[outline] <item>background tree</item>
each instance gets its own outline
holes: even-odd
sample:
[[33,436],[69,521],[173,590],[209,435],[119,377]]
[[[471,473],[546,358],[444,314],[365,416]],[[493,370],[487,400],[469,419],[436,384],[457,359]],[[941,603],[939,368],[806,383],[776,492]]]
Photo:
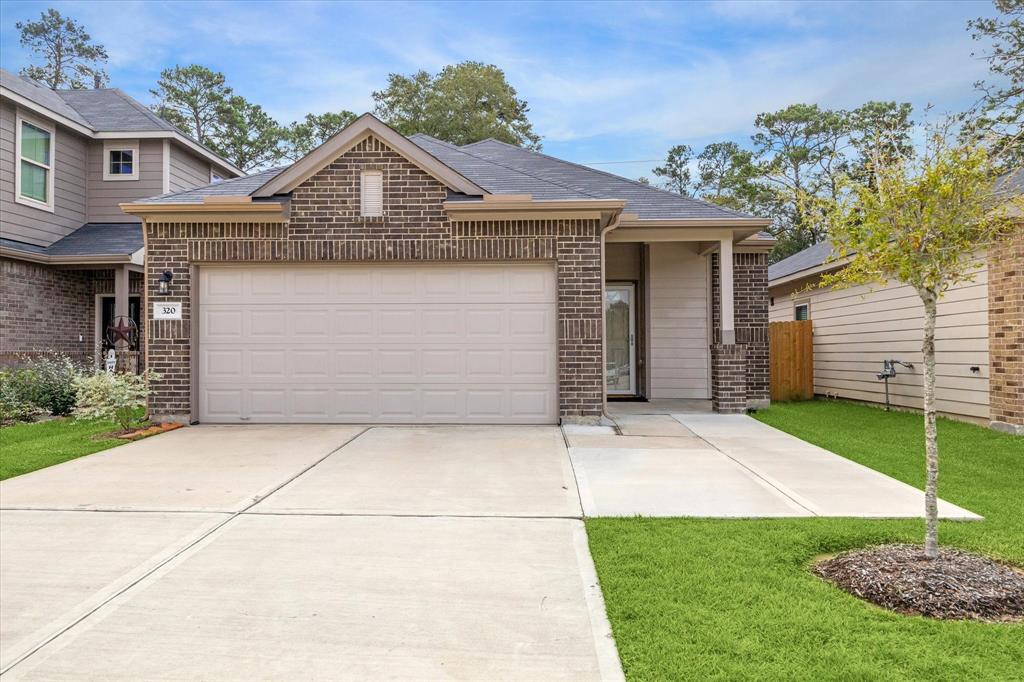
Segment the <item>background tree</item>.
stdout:
[[535,134],[527,115],[529,109],[526,101],[518,98],[516,90],[508,83],[502,70],[495,66],[467,60],[457,65],[450,65],[434,76],[422,70],[410,76],[389,74],[387,89],[373,92],[376,115],[404,135],[424,133],[457,145],[464,145],[490,138],[531,149],[540,149],[540,137]]
[[39,21],[17,22],[16,27],[20,32],[20,44],[42,59],[43,63],[30,65],[20,71],[23,75],[46,84],[50,89],[71,88],[102,87],[110,80],[104,68],[108,55],[103,45],[94,42],[83,26],[69,17],[64,17],[57,9],[50,8],[41,13]]
[[692,180],[689,165],[693,157],[692,148],[684,144],[674,146],[669,149],[664,165],[652,169],[652,173],[662,179],[662,187],[668,190],[684,196],[692,196],[691,184]]
[[964,135],[966,139],[987,139],[1003,169],[1024,168],[1024,0],[994,0],[993,4],[1001,15],[994,18],[978,18],[968,22],[968,27],[974,40],[989,39],[992,48],[984,55],[995,81],[980,81],[974,85],[983,95],[976,107],[965,116]]
[[214,144],[223,133],[226,118],[230,116],[227,111],[229,99],[233,94],[232,88],[226,85],[224,75],[201,65],[193,64],[185,67],[177,66],[162,70],[156,88],[149,91],[158,101],[152,107],[153,111],[162,118],[173,124],[183,132],[202,144]]
[[771,207],[775,224],[771,230],[778,241],[773,255],[776,260],[790,255],[822,240],[825,234],[825,225],[808,218],[808,203],[816,197],[825,196],[837,199],[839,192],[839,180],[844,171],[844,151],[849,130],[849,114],[844,111],[823,110],[813,104],[795,104],[778,111],[759,114],[754,121],[757,131],[751,138],[767,184],[772,190]]
[[347,110],[342,110],[338,112],[329,112],[322,114],[307,114],[302,122],[295,121],[285,130],[285,138],[287,145],[285,157],[294,161],[304,156],[354,121],[358,117],[354,112]]
[[753,152],[742,148],[735,141],[709,143],[697,157],[698,176],[695,187],[695,195],[706,200],[731,209],[753,213],[764,213],[769,193],[764,184],[758,181],[762,176],[762,171],[757,163]]
[[220,111],[220,133],[217,138],[209,140],[211,146],[216,152],[229,159],[238,167],[247,172],[272,165],[282,160],[286,152],[284,145],[286,135],[284,129],[258,105],[249,102],[239,95],[233,95],[227,99]]
[[839,256],[852,258],[846,267],[822,277],[821,286],[839,287],[896,280],[913,287],[922,301],[925,314],[922,335],[925,444],[927,480],[925,495],[926,519],[925,556],[931,560],[938,557],[938,517],[937,506],[939,459],[936,426],[935,383],[935,326],[938,301],[951,286],[973,279],[975,253],[1012,233],[1018,223],[1011,215],[1011,202],[1024,209],[1019,197],[1009,200],[1000,194],[994,161],[982,146],[948,146],[944,132],[935,132],[917,162],[907,156],[888,162],[883,151],[873,155],[871,172],[875,184],[850,184],[849,194],[838,202],[832,217],[830,235]]
[[[913,155],[914,151],[911,136],[914,124],[911,119],[912,107],[911,103],[882,102],[870,101],[850,112],[849,119],[849,135],[851,147],[856,151],[856,156],[849,165],[849,172],[855,181],[872,185],[875,179],[869,169],[879,163],[886,167]],[[873,157],[877,159],[873,162],[869,161]]]

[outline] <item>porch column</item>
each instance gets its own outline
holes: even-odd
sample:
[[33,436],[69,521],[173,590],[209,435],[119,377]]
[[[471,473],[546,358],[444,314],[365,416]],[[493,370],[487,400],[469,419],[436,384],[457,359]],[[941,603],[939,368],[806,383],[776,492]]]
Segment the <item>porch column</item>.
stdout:
[[[127,317],[129,314],[129,270],[127,265],[120,265],[115,268],[114,273],[114,291],[115,295],[114,316],[116,320],[119,317]],[[115,345],[117,351],[121,351],[127,349],[127,341],[119,339]]]
[[720,275],[719,279],[721,308],[721,344],[726,345],[735,345],[734,308],[733,245],[731,236],[720,240]]

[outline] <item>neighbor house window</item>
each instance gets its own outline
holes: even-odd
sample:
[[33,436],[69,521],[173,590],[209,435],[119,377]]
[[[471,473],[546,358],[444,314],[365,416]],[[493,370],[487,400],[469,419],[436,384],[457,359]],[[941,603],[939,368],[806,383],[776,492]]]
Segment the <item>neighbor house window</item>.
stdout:
[[52,212],[54,191],[53,175],[54,163],[54,144],[55,130],[53,126],[34,119],[30,120],[17,116],[17,123],[16,153],[17,157],[16,176],[17,191],[16,200],[21,203]]
[[139,180],[139,146],[137,141],[112,141],[104,143],[104,167],[103,180]]
[[382,171],[376,170],[368,170],[361,173],[361,215],[372,217],[383,215],[383,176]]
[[210,175],[210,183],[213,184],[218,183],[223,181],[224,179],[220,174],[211,168]]
[[794,311],[794,319],[798,321],[809,320],[809,303],[805,302],[795,304]]

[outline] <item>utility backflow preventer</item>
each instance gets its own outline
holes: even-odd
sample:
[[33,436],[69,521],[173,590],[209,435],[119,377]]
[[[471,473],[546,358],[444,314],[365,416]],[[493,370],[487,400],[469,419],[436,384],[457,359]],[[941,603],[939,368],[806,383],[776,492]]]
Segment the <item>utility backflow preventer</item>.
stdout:
[[890,411],[889,386],[889,379],[896,376],[896,370],[895,366],[898,365],[908,369],[913,369],[914,365],[912,363],[908,363],[893,359],[883,360],[883,371],[876,375],[879,380],[885,380],[885,407],[886,411]]

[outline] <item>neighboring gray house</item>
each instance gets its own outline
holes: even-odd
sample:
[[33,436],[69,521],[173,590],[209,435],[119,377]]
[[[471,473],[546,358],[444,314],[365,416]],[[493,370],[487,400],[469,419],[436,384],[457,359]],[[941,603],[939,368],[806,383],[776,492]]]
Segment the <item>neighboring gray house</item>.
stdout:
[[0,318],[0,364],[24,352],[59,350],[82,359],[93,359],[104,344],[103,331],[115,316],[128,315],[140,323],[143,237],[139,218],[121,212],[119,204],[162,193],[183,190],[242,175],[239,169],[188,137],[118,89],[54,90],[0,69]]

